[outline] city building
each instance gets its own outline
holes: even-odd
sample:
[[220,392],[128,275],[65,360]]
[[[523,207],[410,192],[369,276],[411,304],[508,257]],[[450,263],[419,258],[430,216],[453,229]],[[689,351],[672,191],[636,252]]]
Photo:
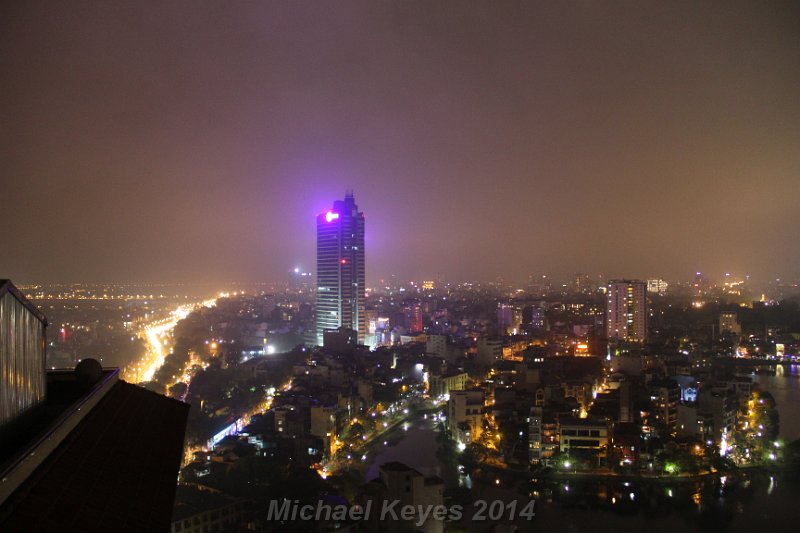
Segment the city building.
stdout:
[[392,337],[392,330],[390,320],[390,318],[385,316],[377,316],[375,320],[375,346],[387,345],[391,345],[393,340]]
[[332,451],[332,446],[337,437],[336,432],[336,411],[335,407],[317,406],[310,407],[310,435],[322,439],[326,455]]
[[272,410],[274,418],[274,432],[282,434],[288,437],[296,437],[302,435],[305,430],[303,416],[301,412],[293,406],[282,406]]
[[323,333],[323,347],[338,353],[349,353],[357,347],[358,343],[358,333],[352,329],[345,327],[340,327],[335,329],[326,329]]
[[440,396],[449,394],[454,391],[464,390],[469,381],[469,375],[465,372],[459,372],[440,376],[435,374],[430,376],[429,381],[429,394],[432,398],[436,398]]
[[179,485],[177,489],[176,500],[173,511],[171,529],[171,533],[200,533],[226,531],[234,528],[243,522],[245,514],[244,509],[245,499],[237,498],[215,491],[187,485]]
[[529,324],[532,330],[536,332],[544,332],[547,328],[547,324],[546,309],[541,306],[532,306],[530,309],[530,319]]
[[618,461],[620,466],[629,465],[636,465],[639,461],[639,456],[641,448],[641,431],[638,425],[631,423],[619,423],[614,426],[612,438],[612,453],[615,460]]
[[311,291],[313,276],[311,272],[304,272],[298,266],[289,273],[289,290],[293,292],[299,292],[306,293]]
[[481,364],[487,366],[492,365],[503,358],[503,342],[501,339],[481,337],[477,342],[477,361]]
[[579,294],[586,294],[591,293],[592,289],[591,284],[591,280],[589,275],[581,273],[576,273],[573,278],[572,285],[572,289],[574,293]]
[[45,401],[46,383],[45,329],[47,325],[47,321],[43,314],[20,293],[9,280],[0,280],[0,363],[2,370],[0,374],[0,426],[5,424],[33,410]]
[[525,351],[532,345],[529,340],[516,337],[507,337],[503,343],[502,354],[503,360],[508,360],[521,362],[523,360]]
[[359,212],[352,193],[348,193],[342,201],[335,201],[331,210],[317,216],[317,284],[316,307],[317,344],[322,344],[324,331],[346,327],[357,332],[359,343],[364,343],[367,330],[365,307],[365,221],[363,212]]
[[720,335],[727,333],[732,333],[736,335],[742,335],[742,330],[741,325],[738,321],[738,317],[737,313],[726,312],[720,314],[719,321],[719,329]]
[[480,389],[471,389],[467,390],[451,391],[448,403],[448,423],[451,433],[456,441],[462,445],[468,444],[479,438],[482,431],[482,426],[484,410],[484,391]]
[[379,346],[380,344],[378,337],[378,315],[376,309],[366,309],[365,315],[366,333],[364,344],[368,346],[375,347]]
[[609,434],[608,425],[606,421],[565,417],[559,421],[559,441],[561,453],[575,454],[603,459],[608,456]]
[[548,465],[551,457],[559,450],[558,433],[558,425],[557,420],[553,413],[541,407],[531,407],[528,418],[529,438],[529,459],[532,464],[541,464]]
[[423,332],[423,316],[422,307],[419,301],[414,300],[407,303],[403,310],[404,314],[404,322],[407,332],[411,334],[418,334]]
[[608,283],[606,318],[607,338],[617,340],[632,342],[644,342],[646,338],[647,308],[646,284],[642,281],[630,280],[613,280]]
[[511,304],[501,302],[498,304],[497,311],[498,334],[502,336],[507,335],[515,335],[519,332],[519,328],[522,321],[521,311],[515,306]]
[[[364,488],[365,500],[371,500],[372,506],[376,511],[370,514],[370,518],[365,525],[365,531],[372,532],[390,533],[411,531],[427,533],[441,533],[444,529],[444,520],[438,519],[425,510],[443,506],[444,502],[444,480],[435,476],[425,476],[418,471],[400,462],[389,462],[380,466],[379,477],[367,483]],[[380,510],[385,502],[399,501],[398,508],[409,506],[415,510],[414,516],[399,516],[399,520],[381,518]]]
[[633,392],[631,383],[627,380],[621,382],[618,387],[619,395],[619,402],[618,421],[623,424],[634,423],[634,407]]
[[713,429],[714,425],[713,416],[709,411],[698,408],[697,404],[679,404],[677,412],[677,435],[682,438],[689,437],[698,438],[704,441],[708,439],[713,439],[714,435]]
[[445,357],[447,353],[447,337],[443,335],[428,335],[426,341],[426,353],[441,357]]
[[718,444],[732,434],[735,427],[737,414],[739,405],[736,394],[732,390],[711,388],[703,390],[698,394],[698,412],[703,413],[707,413],[707,417],[711,419],[711,431],[708,431],[708,437]]
[[647,279],[647,293],[657,294],[661,296],[665,295],[667,292],[669,284],[665,280],[661,279]]
[[647,385],[647,389],[649,394],[651,407],[651,413],[653,417],[653,424],[666,431],[667,435],[676,432],[677,420],[677,410],[681,394],[681,390],[678,383],[674,380],[670,379],[653,379]]

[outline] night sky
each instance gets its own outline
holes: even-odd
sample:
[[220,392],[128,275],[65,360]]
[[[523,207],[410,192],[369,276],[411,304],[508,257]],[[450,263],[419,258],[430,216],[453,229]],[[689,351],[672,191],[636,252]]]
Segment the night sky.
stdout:
[[295,265],[314,271],[315,216],[351,188],[366,217],[368,277],[472,279],[526,279],[529,274],[688,277],[697,270],[719,275],[726,271],[763,278],[798,276],[800,261],[800,4],[793,2],[275,2],[39,2],[6,0],[0,4],[0,275],[21,283],[39,281],[203,282],[283,280]]

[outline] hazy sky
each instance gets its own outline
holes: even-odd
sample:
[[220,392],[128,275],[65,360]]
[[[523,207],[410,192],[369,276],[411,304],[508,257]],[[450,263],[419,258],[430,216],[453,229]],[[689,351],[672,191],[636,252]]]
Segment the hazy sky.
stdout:
[[578,271],[616,276],[682,276],[696,270],[794,277],[800,273],[800,6],[795,2],[443,2],[439,1],[197,2],[5,2],[0,3],[0,276],[20,281],[268,281],[282,278],[295,265],[314,270],[315,216],[351,188],[366,217],[368,277],[524,278],[531,273],[569,274]]

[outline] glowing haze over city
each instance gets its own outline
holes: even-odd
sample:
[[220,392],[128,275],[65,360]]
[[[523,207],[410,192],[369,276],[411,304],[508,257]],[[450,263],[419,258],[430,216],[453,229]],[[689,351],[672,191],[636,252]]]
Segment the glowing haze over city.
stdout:
[[763,280],[798,276],[800,211],[795,207],[800,163],[800,80],[796,2],[734,2],[719,7],[682,1],[654,7],[635,3],[519,3],[395,2],[380,7],[358,2],[227,5],[173,2],[156,7],[134,2],[47,5],[5,1],[0,9],[0,60],[4,66],[0,97],[3,186],[0,207],[9,229],[1,234],[3,275],[23,282],[278,282],[296,265],[313,272],[313,218],[346,190],[354,190],[367,218],[367,276],[371,285],[382,279],[527,280],[528,275],[585,272],[593,275],[684,278],[698,270],[718,278],[727,272]]

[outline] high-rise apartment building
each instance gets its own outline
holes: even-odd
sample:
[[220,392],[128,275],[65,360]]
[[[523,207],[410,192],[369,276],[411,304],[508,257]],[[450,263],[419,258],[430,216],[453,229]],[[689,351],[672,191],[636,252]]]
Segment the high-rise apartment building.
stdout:
[[317,284],[316,307],[317,341],[321,346],[324,331],[341,327],[352,329],[358,333],[358,343],[364,343],[366,331],[365,302],[365,221],[363,213],[359,212],[352,193],[347,193],[343,201],[335,201],[331,210],[317,216]]
[[633,342],[642,342],[646,340],[647,295],[645,282],[636,280],[613,280],[608,283],[606,321],[607,338]]

